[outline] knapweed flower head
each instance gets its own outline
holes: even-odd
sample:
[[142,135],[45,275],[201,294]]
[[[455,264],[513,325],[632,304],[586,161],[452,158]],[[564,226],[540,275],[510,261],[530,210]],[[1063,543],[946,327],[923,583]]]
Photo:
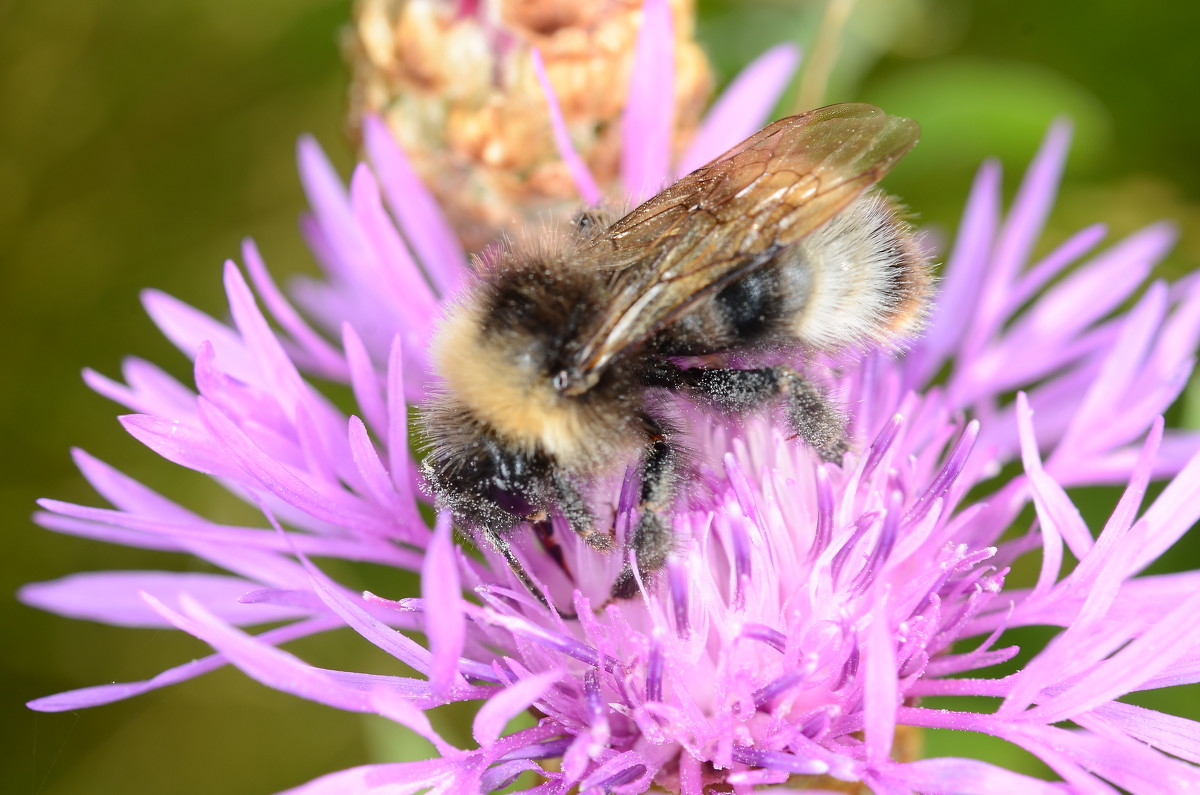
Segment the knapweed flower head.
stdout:
[[[365,140],[375,168],[358,167],[346,191],[313,142],[301,144],[299,165],[314,210],[303,227],[329,278],[302,284],[297,294],[311,316],[339,333],[340,346],[313,330],[276,287],[252,243],[224,271],[232,321],[224,324],[158,292],[145,295],[155,323],[195,362],[194,389],[140,359],[125,364],[125,384],[88,372],[89,384],[137,412],[121,419],[131,434],[169,460],[215,478],[263,513],[261,524],[236,526],[210,521],[80,452],[76,461],[111,509],[44,501],[40,523],[58,531],[201,556],[229,574],[91,572],[25,588],[25,601],[63,614],[128,625],[177,627],[211,644],[215,653],[140,682],[104,685],[36,700],[33,708],[54,712],[115,701],[232,664],[269,686],[342,709],[384,715],[427,738],[438,753],[428,761],[376,764],[331,774],[293,791],[307,793],[488,792],[519,780],[534,793],[761,791],[918,793],[1163,793],[1200,789],[1200,725],[1118,700],[1129,693],[1196,682],[1200,675],[1200,573],[1140,574],[1200,517],[1200,438],[1164,429],[1160,416],[1187,383],[1200,333],[1200,283],[1145,283],[1174,235],[1159,225],[1101,249],[1102,227],[1084,229],[1035,262],[1031,254],[1053,201],[1069,135],[1054,127],[1007,213],[1001,211],[999,168],[986,164],[974,184],[927,333],[903,359],[877,355],[839,365],[831,387],[852,413],[852,449],[841,466],[823,464],[766,417],[731,426],[692,416],[688,429],[698,458],[696,484],[674,519],[680,542],[662,576],[629,601],[607,598],[622,561],[586,548],[569,532],[559,532],[560,560],[518,536],[519,555],[558,611],[532,596],[492,549],[472,554],[455,543],[445,516],[431,529],[422,519],[419,475],[410,451],[408,409],[424,399],[429,380],[425,350],[440,307],[468,276],[465,256],[382,123],[368,119]],[[974,758],[913,758],[911,735],[926,727],[1001,737],[1040,758],[1061,780],[1041,781]],[[415,677],[319,669],[279,647],[295,638],[346,627],[416,671]],[[421,573],[420,594],[355,593],[323,573],[318,557],[370,562]],[[745,136],[746,115],[728,108],[770,105],[762,78],[741,83],[722,101],[693,154],[702,160]],[[434,731],[427,710],[454,701],[478,701],[471,748],[456,747]],[[1088,528],[1064,487],[1122,483],[1125,491],[1103,527]],[[1034,624],[1062,629],[1015,674],[994,673],[1019,653],[1009,631]],[[666,144],[628,160],[629,185],[651,185],[676,173]],[[357,408],[347,417],[304,374],[349,382]],[[935,696],[983,696],[976,711],[923,707]],[[620,532],[635,508],[628,486],[611,497]],[[1031,561],[1038,572],[1027,588],[1006,585],[1011,568]],[[1152,504],[1142,505],[1149,481],[1171,479]],[[757,66],[779,79],[791,66],[777,59]],[[533,715],[532,727],[508,728],[521,713]],[[280,622],[257,635],[246,628]]]
[[[656,117],[677,152],[692,136],[713,88],[707,59],[696,41],[694,0],[574,0],[568,3],[544,0],[362,0],[357,4],[347,47],[354,74],[351,92],[350,127],[359,132],[367,116],[379,117],[405,150],[469,249],[477,249],[513,228],[514,220],[541,223],[547,211],[573,209],[579,199],[569,170],[557,154],[543,86],[548,80],[575,150],[603,190],[614,188],[621,170],[621,152],[629,152],[621,119],[631,95],[668,81],[675,87]],[[640,64],[641,80],[632,80],[639,40],[651,45],[652,62]]]

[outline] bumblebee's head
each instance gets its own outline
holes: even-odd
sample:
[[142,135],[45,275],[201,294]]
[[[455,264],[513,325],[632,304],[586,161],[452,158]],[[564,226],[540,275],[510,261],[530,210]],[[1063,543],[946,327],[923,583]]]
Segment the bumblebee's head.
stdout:
[[527,260],[503,262],[487,270],[448,313],[433,343],[433,361],[447,393],[440,401],[454,404],[462,419],[503,443],[528,454],[540,453],[569,467],[585,468],[597,457],[596,450],[612,447],[604,440],[623,424],[621,401],[612,378],[590,383],[583,389],[564,389],[562,373],[569,369],[581,329],[595,317],[603,290],[596,276],[573,271],[556,260]]
[[546,478],[550,462],[543,456],[528,453],[496,439],[488,428],[477,421],[460,405],[453,401],[445,401],[429,408],[423,416],[429,449],[421,465],[421,472],[431,493],[441,507],[450,508],[460,526],[472,529],[486,528],[496,533],[510,528],[544,502]]
[[564,395],[570,397],[579,396],[594,388],[599,381],[599,375],[597,371],[584,372],[578,367],[572,365],[558,371],[554,376],[552,381],[555,389]]

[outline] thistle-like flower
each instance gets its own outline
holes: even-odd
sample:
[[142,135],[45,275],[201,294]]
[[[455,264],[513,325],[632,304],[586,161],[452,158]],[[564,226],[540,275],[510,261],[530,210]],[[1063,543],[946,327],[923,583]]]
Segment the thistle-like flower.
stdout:
[[[564,129],[601,188],[614,188],[621,171],[621,156],[630,153],[621,119],[631,97],[653,87],[672,83],[674,92],[655,95],[667,104],[657,109],[658,130],[639,124],[638,133],[667,134],[677,153],[692,136],[712,89],[708,62],[694,37],[695,1],[578,0],[568,3],[539,0],[360,0],[346,47],[353,67],[350,125],[358,133],[367,116],[379,117],[408,154],[469,250],[479,249],[517,221],[541,222],[548,211],[571,208],[579,202],[569,170],[556,152],[543,84],[552,84]],[[632,80],[639,39],[649,45],[653,64],[642,63],[641,80]]]
[[[25,601],[63,614],[123,624],[177,627],[211,644],[215,654],[140,682],[99,686],[34,701],[34,709],[58,711],[111,702],[231,664],[270,686],[339,708],[387,716],[431,741],[438,755],[428,761],[373,765],[331,774],[294,792],[488,792],[532,772],[529,793],[748,792],[775,784],[794,790],[953,793],[1184,792],[1200,787],[1200,725],[1119,701],[1126,693],[1196,682],[1200,675],[1200,573],[1138,576],[1200,517],[1200,437],[1164,430],[1160,416],[1186,384],[1200,336],[1200,281],[1144,284],[1173,237],[1168,226],[1154,226],[1098,252],[1103,228],[1086,228],[1035,263],[1030,254],[1054,197],[1069,134],[1054,127],[1006,215],[1001,213],[999,168],[985,164],[973,186],[928,332],[905,357],[841,363],[834,388],[851,411],[853,449],[841,467],[822,464],[764,417],[737,427],[691,422],[701,482],[674,519],[681,542],[660,581],[637,599],[605,603],[620,564],[560,533],[561,562],[526,544],[521,554],[532,576],[573,603],[570,619],[532,597],[491,549],[474,556],[455,545],[445,517],[431,530],[420,516],[419,477],[409,450],[408,408],[426,395],[426,345],[442,302],[465,277],[465,256],[382,123],[368,120],[364,138],[375,169],[359,167],[346,191],[312,142],[300,145],[301,172],[314,210],[304,229],[329,277],[301,285],[298,298],[320,323],[340,331],[340,348],[312,329],[277,289],[253,244],[224,274],[233,324],[224,324],[158,292],[145,295],[151,317],[196,362],[194,390],[139,359],[126,363],[124,385],[89,371],[88,383],[138,413],[121,419],[131,434],[169,460],[211,476],[263,512],[259,526],[224,526],[187,510],[81,452],[77,463],[112,509],[45,501],[38,521],[54,530],[201,556],[230,574],[92,573],[25,587]],[[913,759],[909,739],[920,728],[946,728],[1001,737],[1042,759],[1062,780],[1045,782],[972,758]],[[347,627],[418,672],[414,678],[317,669],[279,647],[298,637]],[[719,151],[750,131],[727,121],[731,107],[766,106],[791,65],[776,52],[727,96],[680,169]],[[422,573],[420,595],[352,593],[310,562],[315,556],[366,561]],[[456,748],[435,732],[423,711],[453,701],[479,701],[470,748]],[[1122,483],[1126,490],[1103,527],[1088,529],[1064,487]],[[1005,635],[1030,624],[1062,629],[1015,674],[991,673],[1020,652]],[[665,141],[656,156],[626,167],[630,186],[654,185],[672,174]],[[301,372],[349,382],[357,404],[354,417],[340,412]],[[986,697],[978,712],[929,708],[922,702],[944,695]],[[1040,568],[1031,587],[1006,587],[1010,567],[1029,558]],[[1141,505],[1153,478],[1171,478],[1152,505]],[[530,728],[505,729],[524,711],[537,718]],[[613,494],[616,516],[628,516],[629,495]],[[284,622],[255,636],[241,627]]]

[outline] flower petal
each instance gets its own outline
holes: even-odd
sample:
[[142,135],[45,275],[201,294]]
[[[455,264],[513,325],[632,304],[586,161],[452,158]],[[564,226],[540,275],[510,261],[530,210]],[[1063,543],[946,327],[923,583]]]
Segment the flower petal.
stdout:
[[1195,721],[1121,702],[1110,702],[1085,715],[1076,716],[1075,721],[1088,728],[1107,729],[1142,741],[1160,750],[1195,764],[1200,764],[1200,722]]
[[490,746],[498,740],[508,722],[539,700],[551,685],[563,678],[562,672],[554,669],[520,679],[505,687],[486,701],[476,714],[473,724],[472,735],[482,748]]
[[954,795],[1010,795],[1017,792],[1027,795],[1067,795],[1068,790],[1064,785],[1045,781],[1013,772],[979,760],[953,757],[943,757],[921,760],[889,768],[886,775],[919,792],[954,793]]
[[429,672],[432,687],[436,693],[445,693],[461,680],[458,667],[465,640],[466,622],[462,604],[461,586],[454,546],[451,537],[451,516],[444,512],[439,518],[426,552],[425,564],[422,569],[422,595],[425,601],[428,619],[426,625],[430,643],[431,661]]
[[[32,709],[44,712],[56,712],[69,711],[112,703],[146,693],[159,688],[179,683],[219,668],[230,663],[223,654],[212,654],[164,671],[151,679],[132,683],[115,683],[78,689],[33,700],[26,705]],[[341,622],[324,617],[286,625],[263,633],[257,637],[258,641],[270,644],[279,644],[320,632],[341,627]]]
[[546,99],[555,145],[580,195],[587,205],[598,205],[603,198],[603,194],[583,159],[573,145],[555,92],[547,74],[541,54],[537,48],[532,48],[531,59],[535,73]]
[[667,0],[645,0],[642,10],[642,23],[638,32],[628,96],[621,123],[622,141],[621,177],[625,192],[635,203],[640,203],[664,187],[670,175],[671,138],[674,125],[674,90],[675,86],[674,37],[671,10]]
[[417,176],[407,158],[381,120],[373,116],[367,116],[363,123],[364,144],[391,210],[399,220],[401,230],[416,252],[425,271],[442,297],[455,295],[468,269],[467,260],[453,232],[432,195]]
[[239,601],[241,596],[259,587],[257,583],[225,575],[191,572],[123,571],[78,573],[52,581],[25,585],[18,592],[20,600],[28,605],[69,617],[103,622],[120,626],[161,628],[171,626],[146,605],[138,593],[144,591],[155,594],[161,601],[176,604],[183,593],[196,599],[222,620],[241,626],[295,618],[303,614],[291,608],[268,605],[246,605]]
[[764,125],[794,74],[800,59],[800,49],[789,43],[784,43],[767,50],[739,73],[709,110],[675,170],[676,177],[682,176],[702,166],[750,136]]
[[870,624],[866,627],[865,640],[864,732],[869,762],[879,763],[890,757],[896,726],[896,710],[899,700],[894,634],[888,623],[887,597],[882,587],[875,587]]

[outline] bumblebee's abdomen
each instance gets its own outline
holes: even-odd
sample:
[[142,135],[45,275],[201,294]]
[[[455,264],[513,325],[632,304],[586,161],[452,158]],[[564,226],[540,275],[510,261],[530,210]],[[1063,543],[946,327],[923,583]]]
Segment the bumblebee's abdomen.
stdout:
[[781,293],[779,273],[775,267],[767,266],[731,283],[718,292],[714,300],[714,308],[738,340],[747,343],[752,343],[776,333],[786,318],[786,296]]
[[774,251],[768,261],[693,303],[686,312],[656,335],[652,348],[659,355],[702,355],[794,345],[820,350],[834,350],[884,344],[898,347],[922,325],[931,283],[926,256],[920,250],[907,223],[899,218],[889,199],[881,193],[867,194],[797,244]]
[[789,332],[795,340],[808,347],[827,350],[885,344],[898,347],[923,324],[931,282],[926,255],[921,251],[909,225],[899,217],[890,199],[880,192],[867,194],[788,251],[774,267],[781,282],[779,293],[788,299]]
[[782,288],[782,281],[777,264],[772,263],[731,282],[712,294],[696,302],[687,313],[673,322],[655,337],[651,347],[656,354],[671,356],[706,355],[753,347],[760,344],[782,342],[789,334],[789,310],[793,302]]

